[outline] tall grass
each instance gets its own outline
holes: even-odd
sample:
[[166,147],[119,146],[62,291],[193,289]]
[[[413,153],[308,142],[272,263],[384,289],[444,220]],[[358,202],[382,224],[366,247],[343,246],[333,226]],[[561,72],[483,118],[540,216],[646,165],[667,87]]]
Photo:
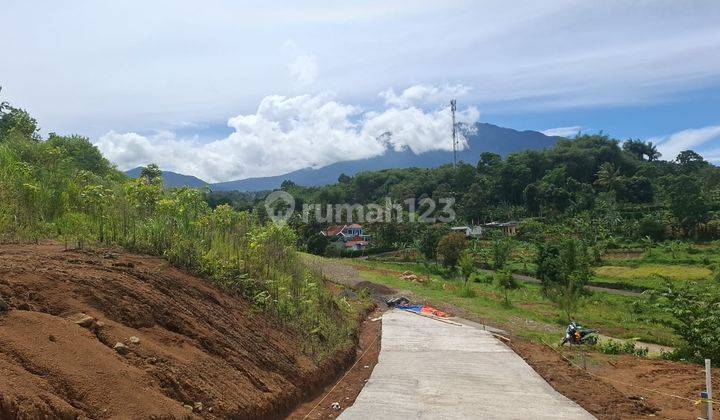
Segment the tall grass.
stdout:
[[25,144],[0,143],[0,239],[4,241],[36,241],[41,238],[56,238],[64,242],[66,246],[82,248],[91,243],[122,246],[130,250],[166,257],[174,265],[207,278],[222,288],[247,299],[262,310],[272,314],[278,322],[300,333],[305,350],[320,356],[346,343],[354,319],[348,312],[348,305],[341,305],[325,287],[320,274],[309,269],[300,261],[295,249],[296,238],[290,228],[261,222],[247,212],[238,212],[225,205],[210,210],[201,191],[192,189],[165,190],[160,181],[152,181],[145,178],[130,180],[115,173],[103,176],[75,168],[69,162],[69,158],[40,142]]

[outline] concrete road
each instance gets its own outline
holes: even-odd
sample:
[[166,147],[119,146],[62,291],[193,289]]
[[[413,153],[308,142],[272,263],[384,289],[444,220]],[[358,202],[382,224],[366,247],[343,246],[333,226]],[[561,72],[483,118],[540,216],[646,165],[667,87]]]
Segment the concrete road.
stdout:
[[429,419],[593,419],[591,415],[575,403],[558,393],[515,353],[487,331],[468,325],[459,326],[441,322],[404,311],[392,310],[383,315],[382,341],[379,361],[366,385],[353,405],[339,417],[344,420],[390,418]]

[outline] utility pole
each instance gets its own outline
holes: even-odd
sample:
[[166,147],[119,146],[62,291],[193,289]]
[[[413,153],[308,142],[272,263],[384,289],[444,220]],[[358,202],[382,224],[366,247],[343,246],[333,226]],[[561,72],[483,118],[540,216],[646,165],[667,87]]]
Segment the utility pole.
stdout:
[[456,119],[455,115],[456,111],[456,100],[452,99],[450,102],[451,107],[452,121],[452,131],[453,153],[453,168],[455,168],[457,164],[457,146],[456,123]]

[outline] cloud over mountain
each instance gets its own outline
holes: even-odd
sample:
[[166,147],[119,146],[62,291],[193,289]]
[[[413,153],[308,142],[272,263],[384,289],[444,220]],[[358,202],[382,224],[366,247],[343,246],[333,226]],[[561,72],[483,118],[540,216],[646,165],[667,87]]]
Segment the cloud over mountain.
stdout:
[[[385,93],[388,108],[378,111],[366,111],[358,106],[342,103],[327,93],[292,96],[271,95],[263,98],[254,114],[239,115],[228,119],[228,126],[234,130],[227,137],[204,143],[190,138],[179,138],[173,132],[165,131],[144,135],[132,132],[122,133],[111,131],[99,138],[96,146],[123,170],[153,162],[166,169],[197,176],[208,181],[219,181],[249,177],[274,175],[306,167],[317,167],[340,161],[366,158],[383,154],[388,147],[398,151],[407,148],[418,154],[432,150],[450,150],[451,113],[446,100],[447,94],[462,94],[464,88],[449,86],[440,87],[420,86],[408,88],[399,95]],[[471,124],[477,121],[480,113],[473,106],[457,111],[458,122]],[[461,146],[466,143],[461,133]]]

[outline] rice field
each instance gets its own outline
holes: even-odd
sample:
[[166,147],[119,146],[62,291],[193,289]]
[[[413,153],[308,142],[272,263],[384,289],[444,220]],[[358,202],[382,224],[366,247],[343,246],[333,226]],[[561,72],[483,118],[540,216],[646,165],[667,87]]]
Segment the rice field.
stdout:
[[666,278],[671,280],[684,281],[693,281],[704,280],[711,276],[712,271],[704,266],[645,264],[637,267],[621,266],[602,266],[595,269],[596,276],[603,278],[624,280],[639,279],[646,279],[656,277]]

